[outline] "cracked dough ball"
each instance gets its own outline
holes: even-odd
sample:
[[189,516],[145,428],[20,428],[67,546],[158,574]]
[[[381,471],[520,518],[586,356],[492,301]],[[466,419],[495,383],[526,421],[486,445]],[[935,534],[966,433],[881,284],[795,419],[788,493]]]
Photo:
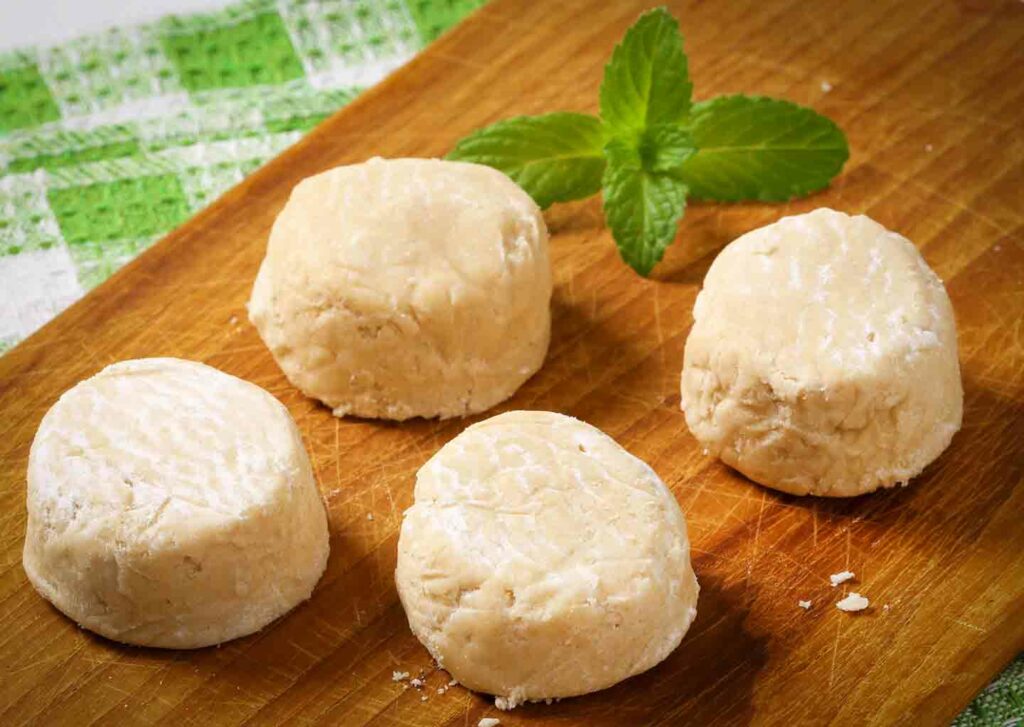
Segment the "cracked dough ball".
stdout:
[[31,448],[28,470],[28,525],[23,560],[27,576],[41,595],[82,626],[117,641],[145,646],[193,648],[216,644],[257,631],[308,598],[325,567],[329,548],[326,516],[298,430],[284,407],[263,389],[204,365],[168,357],[118,362],[67,391],[43,418]]
[[444,418],[481,412],[510,397],[542,364],[549,344],[551,281],[547,232],[541,213],[529,196],[503,173],[482,165],[427,159],[373,159],[365,163],[336,168],[300,182],[276,220],[249,305],[249,316],[289,380],[306,394],[327,404],[336,414],[401,420],[415,416]]
[[695,322],[687,341],[681,383],[682,406],[689,428],[707,450],[758,483],[797,495],[852,496],[909,481],[945,449],[961,424],[962,394],[953,311],[942,283],[908,240],[864,216],[849,216],[828,208],[788,218],[740,237],[724,249],[711,266],[694,307]]
[[414,504],[405,514],[400,535],[396,582],[412,630],[436,660],[465,687],[496,695],[499,708],[510,708],[524,701],[573,696],[600,690],[656,665],[677,647],[696,614],[698,586],[690,561],[686,522],[674,498],[652,469],[597,429],[570,417],[542,411],[513,411],[473,425],[441,449],[418,472]]

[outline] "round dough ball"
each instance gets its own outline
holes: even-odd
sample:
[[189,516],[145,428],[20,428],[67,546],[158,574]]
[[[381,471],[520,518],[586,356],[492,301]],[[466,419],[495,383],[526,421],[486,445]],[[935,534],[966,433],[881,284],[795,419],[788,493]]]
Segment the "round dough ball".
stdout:
[[961,424],[962,395],[953,309],[941,282],[909,241],[865,216],[852,217],[828,208],[788,218],[740,237],[721,252],[709,270],[694,308],[695,323],[687,339],[681,385],[682,405],[690,429],[707,450],[758,483],[796,495],[851,496],[909,481],[945,449]]
[[395,581],[412,629],[434,658],[464,686],[495,695],[500,708],[510,708],[524,701],[573,696],[603,689],[659,663],[678,645],[695,616],[698,586],[691,564],[685,520],[676,501],[652,469],[600,431],[576,419],[551,412],[517,411],[497,416],[467,428],[426,463],[417,474],[414,505],[404,513]]
[[43,418],[31,448],[28,470],[28,525],[23,560],[26,573],[39,593],[82,626],[117,641],[146,646],[195,649],[255,632],[308,598],[325,568],[329,548],[326,516],[299,432],[284,406],[261,388],[199,363],[158,357],[113,364],[67,391]]
[[415,416],[448,418],[483,411],[508,398],[541,367],[549,344],[551,281],[547,230],[537,205],[510,178],[491,168],[474,164],[427,159],[373,159],[365,163],[336,168],[301,181],[276,220],[249,305],[249,316],[289,380],[306,394],[327,404],[336,414],[401,420]]

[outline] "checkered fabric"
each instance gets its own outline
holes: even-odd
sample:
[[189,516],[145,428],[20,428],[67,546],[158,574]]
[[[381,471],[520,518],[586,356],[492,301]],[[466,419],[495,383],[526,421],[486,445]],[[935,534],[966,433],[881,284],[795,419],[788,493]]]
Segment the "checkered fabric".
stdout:
[[393,69],[478,5],[483,0],[247,0],[214,13],[165,18],[155,23],[83,37],[64,45],[0,54],[0,353],[16,344],[140,252]]

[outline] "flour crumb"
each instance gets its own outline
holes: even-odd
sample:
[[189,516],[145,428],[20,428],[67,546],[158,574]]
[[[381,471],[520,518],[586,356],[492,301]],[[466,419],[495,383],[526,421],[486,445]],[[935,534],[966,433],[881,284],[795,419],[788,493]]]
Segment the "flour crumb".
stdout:
[[448,687],[453,687],[458,685],[458,683],[456,679],[452,678],[448,683]]
[[438,687],[435,692],[439,695],[443,695],[447,691],[447,687]]
[[490,717],[487,717],[479,719],[477,727],[498,727],[500,724],[500,720],[496,718]]
[[890,605],[888,604],[884,604],[882,608],[886,612],[890,610]]
[[518,700],[515,696],[505,697],[499,696],[495,698],[495,706],[502,711],[508,711],[513,709],[519,705],[522,701],[521,697]]
[[427,695],[422,695],[421,698],[421,702],[426,702],[428,699]]
[[825,93],[829,93],[833,88],[832,84],[829,81],[825,80],[820,83],[821,92]]
[[837,608],[845,612],[859,612],[869,607],[869,600],[865,597],[855,592],[851,592],[843,599],[835,604]]
[[410,680],[410,685],[416,689],[420,689],[424,684],[423,680],[419,678],[414,678]]
[[410,675],[409,672],[397,671],[393,671],[392,676],[392,682],[400,682],[404,680],[409,678]]
[[374,517],[372,513],[367,513],[366,518],[369,521],[373,521],[374,519]]
[[798,606],[805,610],[809,610],[812,606],[812,602],[809,600],[798,600]]
[[854,578],[855,574],[850,571],[843,571],[829,576],[832,587],[835,587]]

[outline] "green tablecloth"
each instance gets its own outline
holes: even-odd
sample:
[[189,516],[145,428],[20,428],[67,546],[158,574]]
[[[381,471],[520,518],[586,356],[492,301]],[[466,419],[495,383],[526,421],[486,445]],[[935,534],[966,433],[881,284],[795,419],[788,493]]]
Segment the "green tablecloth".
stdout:
[[[146,247],[301,136],[307,130],[409,58],[483,0],[247,0],[215,13],[171,17],[140,27],[115,29],[60,45],[0,55],[0,354],[31,333]],[[957,725],[1021,725],[1024,712],[1024,658],[1018,658],[956,721]]]

